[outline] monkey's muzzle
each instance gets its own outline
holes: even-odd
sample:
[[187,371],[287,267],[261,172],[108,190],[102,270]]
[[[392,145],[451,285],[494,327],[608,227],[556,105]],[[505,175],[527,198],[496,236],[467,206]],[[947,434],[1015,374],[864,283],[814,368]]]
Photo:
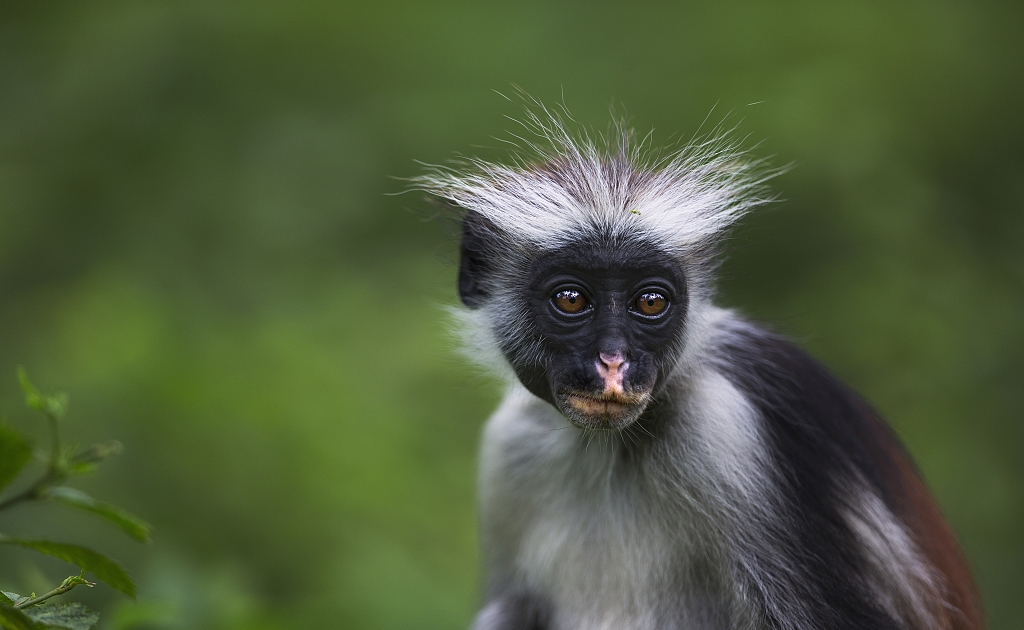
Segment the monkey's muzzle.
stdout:
[[642,413],[650,399],[650,392],[619,392],[596,395],[580,392],[570,392],[563,397],[563,411],[568,418],[576,424],[588,428],[621,428],[630,424]]

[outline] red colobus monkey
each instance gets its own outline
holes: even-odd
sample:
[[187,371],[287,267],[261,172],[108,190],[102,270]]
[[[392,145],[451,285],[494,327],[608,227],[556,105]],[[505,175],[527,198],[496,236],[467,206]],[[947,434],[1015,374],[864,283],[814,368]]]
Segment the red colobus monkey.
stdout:
[[418,180],[421,187],[463,213],[458,287],[467,339],[475,355],[506,369],[509,392],[484,429],[480,481],[481,523],[487,599],[474,624],[475,630],[864,629],[981,629],[983,622],[972,580],[957,543],[899,441],[872,408],[796,345],[712,303],[716,253],[723,234],[750,209],[766,201],[763,172],[728,142],[712,139],[660,159],[647,159],[626,135],[610,147],[570,134],[557,119],[532,118],[545,144],[534,160],[518,160],[512,167],[476,161],[466,170],[439,168]]

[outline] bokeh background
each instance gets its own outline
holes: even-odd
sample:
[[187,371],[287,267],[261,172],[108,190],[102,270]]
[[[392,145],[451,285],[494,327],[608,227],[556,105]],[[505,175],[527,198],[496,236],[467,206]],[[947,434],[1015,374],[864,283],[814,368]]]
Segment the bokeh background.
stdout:
[[[99,1],[0,4],[0,411],[17,427],[42,439],[40,422],[23,409],[13,373],[23,363],[41,387],[71,394],[66,433],[83,442],[119,438],[127,452],[80,485],[95,495],[121,504],[155,524],[154,545],[138,546],[86,517],[35,506],[2,517],[0,532],[52,534],[97,547],[126,563],[142,585],[137,604],[100,587],[73,595],[104,611],[104,628],[246,629],[463,628],[479,598],[474,495],[475,450],[481,423],[499,397],[499,387],[457,358],[443,306],[454,302],[453,231],[418,194],[399,195],[404,179],[460,153],[496,157],[522,106],[503,97],[517,85],[546,104],[564,103],[582,125],[604,130],[614,107],[657,144],[675,143],[724,120],[749,137],[755,153],[795,167],[772,183],[781,201],[751,217],[735,235],[722,282],[721,300],[794,336],[883,410],[912,451],[970,557],[994,629],[1024,628],[1024,5],[1016,2],[511,2]],[[67,575],[67,565],[4,549],[0,557],[0,587],[26,592]]]

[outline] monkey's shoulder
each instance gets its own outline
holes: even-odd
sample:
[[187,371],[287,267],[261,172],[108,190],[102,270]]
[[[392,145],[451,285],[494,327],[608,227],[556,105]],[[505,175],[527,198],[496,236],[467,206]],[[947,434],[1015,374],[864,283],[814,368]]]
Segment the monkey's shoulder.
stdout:
[[787,462],[787,469],[797,476],[819,480],[857,478],[869,483],[889,501],[892,479],[904,473],[901,462],[909,459],[898,439],[878,412],[856,392],[838,378],[826,367],[789,339],[755,324],[733,317],[721,325],[712,350],[714,364],[747,398],[758,411],[765,434],[777,456]]
[[[814,552],[803,557],[815,559],[804,570],[815,577],[829,601],[852,602],[843,596],[849,575],[870,569],[848,554],[849,549],[866,549],[877,554],[875,565],[889,564],[891,573],[925,585],[936,575],[941,576],[930,593],[917,589],[918,604],[953,628],[981,628],[980,610],[969,571],[953,535],[900,440],[870,404],[791,340],[738,318],[724,320],[714,346],[714,364],[755,406],[765,441],[779,475],[778,491],[784,493],[794,528],[789,532],[793,548]],[[864,531],[889,531],[884,553],[875,551],[871,536],[864,537]],[[874,581],[895,593],[903,586],[887,582],[883,575]],[[836,611],[846,618],[863,613],[871,607]],[[931,568],[914,578],[915,567],[922,558]],[[858,627],[876,627],[877,622],[864,618]]]

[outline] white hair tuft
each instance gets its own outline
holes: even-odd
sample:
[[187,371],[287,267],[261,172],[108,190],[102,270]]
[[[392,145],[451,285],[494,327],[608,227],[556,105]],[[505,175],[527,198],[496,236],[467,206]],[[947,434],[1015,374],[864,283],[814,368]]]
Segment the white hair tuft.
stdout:
[[428,173],[413,180],[414,188],[424,190],[467,212],[477,212],[512,238],[539,249],[553,249],[576,239],[583,232],[597,231],[610,238],[633,237],[656,243],[674,255],[684,257],[707,250],[719,241],[725,231],[752,209],[771,200],[764,183],[779,172],[765,167],[763,160],[750,159],[730,131],[719,129],[663,156],[645,146],[648,136],[636,143],[634,133],[622,123],[615,124],[612,139],[596,141],[583,130],[573,134],[563,118],[538,105],[539,112],[530,109],[521,124],[528,133],[518,136],[511,166],[471,158],[455,166],[431,166]]

